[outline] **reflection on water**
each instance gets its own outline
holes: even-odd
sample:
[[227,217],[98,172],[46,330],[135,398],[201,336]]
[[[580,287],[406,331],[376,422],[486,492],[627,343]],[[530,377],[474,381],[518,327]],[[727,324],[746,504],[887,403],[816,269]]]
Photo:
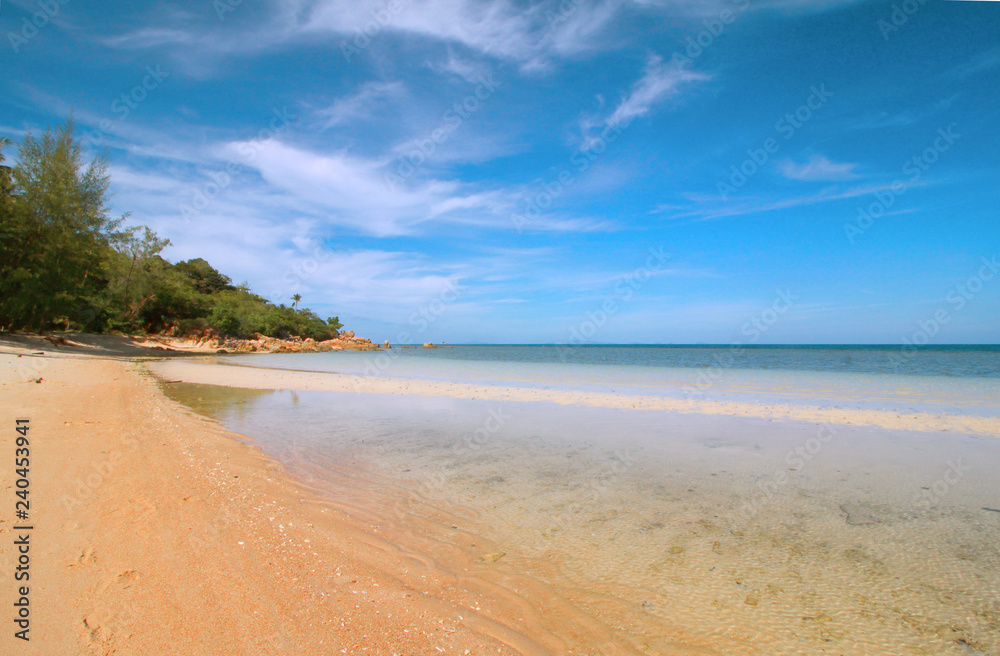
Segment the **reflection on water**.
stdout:
[[632,638],[640,653],[673,653],[676,639],[714,646],[723,654],[1000,654],[1000,503],[1000,441],[959,435],[914,433],[750,419],[535,404],[316,392],[254,392],[189,385],[166,385],[169,395],[255,439],[265,451],[338,501],[417,541],[420,532],[445,536],[442,548],[484,559],[503,553],[504,562],[562,589],[572,602]]
[[898,351],[868,347],[816,348],[756,348],[752,349],[653,347],[463,346],[446,349],[395,349],[377,352],[337,352],[286,354],[257,354],[223,358],[217,362],[246,366],[534,388],[565,389],[765,403],[784,403],[939,412],[973,412],[980,415],[997,415],[1000,410],[1000,347],[955,347],[949,350]]

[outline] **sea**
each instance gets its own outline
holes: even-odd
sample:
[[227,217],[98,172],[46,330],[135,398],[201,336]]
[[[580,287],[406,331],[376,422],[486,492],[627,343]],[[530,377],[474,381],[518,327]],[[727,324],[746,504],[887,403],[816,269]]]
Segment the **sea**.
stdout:
[[[560,602],[548,611],[552,622],[582,614],[615,633],[617,648],[580,630],[567,643],[566,653],[729,654],[1000,654],[1000,437],[953,431],[902,430],[863,425],[550,403],[395,394],[239,389],[173,383],[163,389],[176,400],[250,438],[318,494],[393,535],[408,549],[432,554],[435,563],[482,561],[483,576],[532,581]],[[359,352],[225,356],[220,362],[245,366],[249,378],[258,367],[486,385],[828,408],[850,413],[868,410],[995,417],[1000,409],[1000,346],[889,347],[885,346],[444,345]]]

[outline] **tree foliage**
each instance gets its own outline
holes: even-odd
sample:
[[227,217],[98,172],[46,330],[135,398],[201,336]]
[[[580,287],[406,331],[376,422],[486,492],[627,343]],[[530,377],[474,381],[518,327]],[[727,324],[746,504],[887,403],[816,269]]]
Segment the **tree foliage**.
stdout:
[[106,283],[102,266],[107,252],[122,235],[120,231],[124,218],[110,219],[107,203],[108,178],[106,161],[100,156],[84,168],[79,144],[73,139],[72,121],[59,131],[46,131],[40,139],[27,135],[21,144],[18,164],[13,171],[13,185],[3,217],[0,280],[0,324],[16,323],[41,329],[51,322],[82,319],[80,299],[97,295]]
[[73,138],[73,124],[70,120],[62,129],[45,131],[39,139],[28,135],[21,144],[16,167],[3,166],[5,141],[0,139],[0,329],[44,330],[55,327],[102,331],[155,332],[175,327],[182,332],[210,329],[229,336],[247,336],[257,332],[276,337],[302,336],[321,340],[336,336],[341,324],[334,318],[323,321],[310,310],[296,307],[302,298],[296,293],[294,307],[275,306],[243,285],[234,287],[231,280],[200,257],[172,264],[160,255],[170,243],[145,226],[125,227],[127,216],[111,218],[109,206],[107,163],[102,155],[85,164],[78,141]]

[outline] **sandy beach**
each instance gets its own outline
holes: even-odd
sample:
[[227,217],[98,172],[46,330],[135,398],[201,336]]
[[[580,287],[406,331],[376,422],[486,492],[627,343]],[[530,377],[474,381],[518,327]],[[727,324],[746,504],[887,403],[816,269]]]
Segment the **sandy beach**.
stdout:
[[[196,353],[155,350],[126,338],[102,337],[57,346],[34,337],[0,343],[0,405],[5,429],[0,445],[13,455],[15,419],[31,419],[31,642],[17,641],[18,654],[757,654],[786,630],[784,617],[802,625],[799,637],[826,653],[825,642],[865,638],[880,625],[902,640],[925,634],[957,649],[995,618],[991,609],[971,624],[950,615],[955,604],[916,583],[930,572],[943,590],[960,589],[971,576],[994,571],[986,551],[962,555],[968,544],[988,539],[990,528],[974,517],[972,532],[953,536],[957,555],[923,570],[921,554],[938,550],[937,535],[948,535],[940,513],[879,505],[853,495],[836,468],[851,466],[834,449],[827,454],[833,479],[815,478],[816,489],[756,499],[751,523],[732,494],[751,489],[752,478],[701,487],[734,475],[758,448],[737,438],[719,444],[709,419],[770,427],[778,452],[800,439],[802,425],[842,425],[839,448],[848,455],[875,430],[947,431],[990,438],[1000,436],[999,420],[989,417],[677,399],[266,369],[200,360]],[[587,407],[589,412],[659,411],[690,433],[704,430],[711,457],[698,466],[700,437],[680,451],[693,469],[671,483],[652,452],[612,485],[538,487],[548,472],[577,469],[578,484],[608,475],[607,464],[567,458],[561,447],[498,441],[472,450],[374,442],[364,448],[387,466],[458,478],[447,487],[388,487],[360,461],[328,459],[292,471],[253,441],[171,399],[161,391],[189,385],[240,403],[233,390],[289,390],[341,393],[338,400],[398,398],[408,403],[535,402],[534,409]],[[17,533],[8,514],[0,523],[0,561],[7,572],[15,566]],[[534,529],[552,522],[537,495],[564,508],[556,524],[568,551]],[[510,468],[520,448],[533,449],[538,472]],[[366,440],[345,427],[345,454]],[[946,501],[959,503],[977,488],[970,482]],[[882,463],[898,459],[891,437],[883,446]],[[809,587],[820,580],[831,597],[818,599]],[[911,619],[910,608],[927,608],[926,620]],[[7,469],[2,481],[13,502],[13,482]],[[891,543],[908,544],[916,551],[879,549]],[[3,590],[8,609],[16,598],[12,584]],[[593,540],[597,529],[615,537],[613,543]],[[14,641],[11,630],[0,639],[5,653]],[[875,586],[862,597],[854,594],[858,584]],[[959,563],[969,571],[946,580]],[[862,643],[849,653],[876,653]],[[358,410],[363,426],[373,418]],[[649,575],[661,582],[648,590]]]
[[0,575],[0,656],[1000,656],[1000,203],[989,179],[997,172],[998,2],[758,2],[482,0],[112,3],[0,0],[10,50],[0,82],[6,110],[0,129]]
[[[439,563],[420,554],[407,553],[375,529],[321,502],[245,441],[163,397],[138,363],[100,349],[39,349],[40,344],[6,345],[0,359],[3,449],[13,455],[15,418],[30,418],[32,519],[30,643],[16,644],[17,654],[440,654],[528,654],[569,653],[566,640],[606,646],[592,653],[638,653],[601,624],[536,586],[531,603],[515,590],[528,586],[502,563],[466,562]],[[0,522],[0,560],[4,571],[12,571],[16,559],[10,515]],[[0,637],[4,653],[15,653],[13,630]],[[3,594],[6,608],[12,608],[14,587],[6,585]],[[4,490],[13,497],[10,469],[3,471]]]

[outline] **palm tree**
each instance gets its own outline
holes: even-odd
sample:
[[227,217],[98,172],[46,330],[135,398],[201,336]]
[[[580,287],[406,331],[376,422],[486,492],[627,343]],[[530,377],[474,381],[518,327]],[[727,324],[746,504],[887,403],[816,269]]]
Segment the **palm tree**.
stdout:
[[296,294],[295,293],[291,299],[292,301],[293,299],[293,309],[296,308],[297,304],[301,301],[301,295],[297,293]]

